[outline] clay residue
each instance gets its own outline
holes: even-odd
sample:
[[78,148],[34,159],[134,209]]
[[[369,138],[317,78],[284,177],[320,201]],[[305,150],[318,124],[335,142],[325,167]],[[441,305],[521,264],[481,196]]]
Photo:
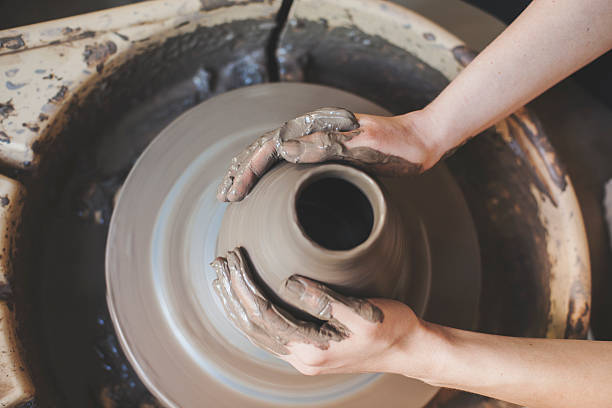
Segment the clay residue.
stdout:
[[12,295],[12,290],[9,284],[7,283],[0,283],[0,301],[5,301],[9,300]]
[[[28,188],[32,199],[28,201],[28,228],[20,247],[27,245],[34,249],[21,252],[21,261],[33,267],[24,268],[18,279],[33,287],[31,293],[49,293],[45,303],[37,296],[27,296],[31,316],[22,316],[23,329],[32,340],[31,354],[35,352],[55,363],[48,373],[41,374],[41,384],[51,378],[65,378],[58,388],[60,396],[68,395],[67,400],[53,406],[80,407],[112,401],[115,407],[132,406],[156,406],[152,397],[136,375],[125,376],[124,366],[130,367],[124,355],[115,356],[118,343],[112,325],[108,322],[102,333],[97,332],[91,316],[81,318],[81,314],[99,312],[108,319],[104,283],[104,256],[108,217],[113,208],[108,204],[113,195],[106,194],[101,201],[90,195],[89,184],[96,183],[94,197],[113,175],[119,175],[121,181],[140,153],[161,130],[181,113],[205,99],[224,90],[267,80],[265,60],[245,60],[240,64],[233,63],[264,45],[270,30],[262,25],[262,20],[239,21],[208,27],[198,27],[192,32],[171,37],[120,65],[88,94],[79,94],[79,103],[68,103],[65,114],[68,123],[57,137],[57,142],[40,147],[40,166],[44,171],[28,174],[41,174],[40,182]],[[43,108],[42,112],[51,116],[53,106],[71,97],[72,89],[59,82],[57,92],[49,101],[49,112]],[[105,356],[98,361],[92,354],[98,336],[106,345]],[[70,306],[86,292],[89,304],[86,311]],[[72,351],[67,363],[65,350],[74,338],[81,338],[83,343]],[[229,64],[234,64],[225,77],[218,74]],[[9,136],[0,130],[0,142],[10,142]],[[37,321],[48,321],[48,327],[38,328]],[[44,253],[45,258],[32,257],[31,253]],[[48,233],[40,234],[41,224]],[[53,313],[63,309],[68,313]]]
[[549,177],[561,191],[565,191],[567,184],[567,173],[565,168],[561,163],[557,154],[543,130],[540,122],[535,116],[531,114],[524,108],[514,113],[512,116],[522,128],[528,139],[536,149],[547,169]]
[[2,48],[6,48],[12,50],[16,50],[20,49],[25,46],[25,42],[23,40],[22,35],[18,35],[16,36],[6,37],[0,38],[0,49]]
[[14,83],[11,81],[6,81],[5,84],[7,89],[12,90],[17,90],[21,88],[27,84],[25,83]]
[[63,101],[65,97],[68,90],[67,86],[62,85],[56,94],[50,99],[49,98],[49,103],[59,103]]
[[[533,181],[536,188],[550,200],[555,207],[557,206],[556,194],[553,193],[553,188],[558,188],[561,192],[566,190],[567,184],[567,174],[552,146],[544,134],[539,121],[532,115],[528,113],[525,109],[521,109],[507,118],[507,127],[510,138],[507,142],[510,148],[533,175]],[[544,172],[533,163],[541,162],[546,170]],[[529,144],[535,149],[537,156],[532,153]]]
[[[572,285],[566,323],[566,330],[563,338],[578,339],[582,339],[586,338],[589,325],[591,311],[590,306],[590,298],[591,294],[586,292],[583,282],[578,280]],[[581,259],[577,259],[577,263],[582,263]]]
[[384,319],[384,314],[381,309],[376,306],[366,299],[351,297],[342,295],[328,288],[327,286],[304,277],[294,275],[286,280],[281,289],[281,293],[284,300],[288,301],[291,305],[312,315],[322,320],[329,321],[334,320],[333,309],[333,303],[339,303],[346,306],[362,318],[372,323],[382,323]]
[[[74,28],[66,27],[62,30],[62,34],[66,37],[64,41],[68,42],[87,38],[91,38],[95,36],[95,31],[88,30],[84,31],[79,27]],[[60,43],[59,39],[56,43]]]
[[400,157],[367,147],[360,146],[349,148],[346,144],[362,132],[359,121],[353,113],[343,108],[325,107],[290,120],[277,129],[267,132],[258,138],[242,152],[232,159],[231,163],[218,189],[217,198],[222,201],[240,201],[245,197],[261,175],[276,162],[281,159],[291,163],[319,163],[333,160],[346,162],[378,175],[392,176],[421,173],[423,164],[410,162]]
[[11,99],[4,103],[0,103],[0,122],[1,124],[2,120],[8,118],[11,113],[14,112],[15,109]]
[[33,132],[37,132],[40,130],[40,126],[35,122],[26,122],[22,123],[22,126]]
[[128,36],[115,31],[115,32],[112,33],[114,34],[124,41],[129,41],[129,37]]
[[280,37],[277,51],[279,70],[281,80],[298,80],[327,85],[355,93],[367,98],[395,114],[402,114],[408,111],[420,109],[436,97],[448,83],[448,79],[441,73],[412,54],[381,37],[369,35],[355,26],[330,28],[326,21],[318,21],[290,18]]
[[201,11],[208,11],[216,9],[223,7],[227,7],[234,6],[241,3],[262,3],[266,0],[244,0],[240,1],[220,0],[200,0],[201,7],[200,8]]
[[482,276],[481,304],[479,322],[479,329],[495,334],[528,337],[542,337],[546,335],[550,308],[550,281],[552,266],[547,247],[549,232],[539,217],[540,207],[530,188],[538,182],[536,176],[501,135],[493,129],[489,129],[466,145],[445,162],[462,187],[477,229],[478,236],[488,238],[480,240],[483,270],[496,271]]
[[470,49],[464,45],[454,47],[452,50],[453,55],[455,59],[461,66],[465,67],[476,57],[477,53],[476,51]]
[[88,67],[92,67],[95,66],[97,71],[100,72],[102,71],[105,61],[112,55],[116,53],[117,49],[116,44],[112,41],[107,41],[104,43],[96,43],[92,45],[86,45],[84,50],[83,55],[84,60]]

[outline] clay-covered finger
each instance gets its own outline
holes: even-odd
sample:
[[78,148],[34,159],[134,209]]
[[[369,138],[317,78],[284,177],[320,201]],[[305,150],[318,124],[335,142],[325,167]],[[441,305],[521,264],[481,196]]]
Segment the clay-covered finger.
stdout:
[[260,325],[262,317],[261,304],[258,293],[251,288],[244,278],[245,271],[248,267],[241,256],[239,249],[236,249],[227,253],[227,259],[231,282],[230,284],[232,292],[236,295],[237,299],[246,311],[247,317],[252,323]]
[[239,298],[233,291],[228,260],[220,256],[211,264],[217,273],[217,278],[213,282],[213,288],[220,299],[222,303],[227,316],[234,325],[255,345],[268,351],[278,355],[286,355],[289,351],[283,344],[273,337],[269,335],[266,330],[251,319],[244,306],[240,301]]
[[278,150],[280,155],[288,162],[297,163],[316,163],[331,160],[343,160],[348,153],[345,143],[361,132],[358,130],[347,132],[323,131],[310,134],[294,139],[283,142]]
[[222,257],[218,257],[210,264],[215,270],[218,278],[213,281],[213,287],[221,301],[225,312],[232,322],[240,328],[249,324],[248,319],[246,319],[246,312],[232,291],[230,281],[228,264],[226,259]]
[[251,151],[249,156],[241,163],[240,168],[234,176],[233,184],[226,195],[227,201],[238,201],[243,199],[262,175],[273,165],[277,162],[279,158],[277,152],[277,147],[273,139],[267,139],[265,142],[260,140],[261,144]]
[[340,341],[347,337],[350,332],[346,331],[338,330],[330,325],[325,325],[321,326],[315,323],[303,321],[296,318],[287,311],[268,302],[264,301],[261,305],[262,319],[264,330],[280,343],[284,345],[288,345],[300,343],[309,344],[321,349],[328,349],[330,341]]
[[382,310],[367,300],[342,295],[332,290],[323,284],[301,276],[295,275],[287,279],[283,284],[281,288],[283,294],[283,298],[296,307],[320,319],[330,321],[334,319],[333,308],[334,304],[340,304],[347,307],[362,318],[373,323],[378,323],[383,321],[384,316]]
[[234,250],[228,253],[228,268],[230,272],[233,291],[244,307],[252,323],[260,327],[272,338],[277,342],[284,345],[298,342],[312,344],[320,348],[327,348],[330,340],[339,341],[346,334],[331,327],[321,327],[311,322],[305,322],[298,319],[285,310],[271,303],[265,296],[257,285],[247,262],[244,251],[239,247]]
[[284,141],[296,138],[316,132],[323,131],[347,131],[355,129],[359,127],[358,121],[354,114],[348,110],[343,108],[329,107],[321,108],[298,117],[287,122],[281,127],[280,138]]
[[228,298],[225,293],[219,280],[215,279],[212,284],[215,293],[220,300],[227,317],[236,325],[238,325],[237,317],[231,305],[228,300]]
[[231,164],[217,190],[217,199],[221,201],[238,201],[246,196],[259,177],[277,161],[275,138],[277,137],[279,130],[277,129],[263,135],[258,138],[245,149],[232,159]]
[[309,279],[294,275],[285,280],[281,288],[282,297],[291,304],[299,309],[304,311],[321,320],[328,320],[332,318],[332,303],[334,299],[328,295],[321,285]]

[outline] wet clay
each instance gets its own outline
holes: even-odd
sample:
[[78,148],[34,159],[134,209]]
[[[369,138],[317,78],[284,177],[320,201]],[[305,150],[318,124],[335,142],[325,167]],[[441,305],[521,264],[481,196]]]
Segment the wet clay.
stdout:
[[[109,309],[121,343],[137,374],[154,394],[167,406],[198,406],[204,397],[219,406],[268,407],[272,405],[369,406],[382,394],[395,396],[388,406],[405,405],[406,399],[422,405],[436,390],[417,381],[395,376],[304,376],[250,342],[227,317],[212,282],[219,277],[208,262],[242,246],[257,290],[249,293],[274,294],[269,307],[293,312],[290,276],[299,274],[317,282],[325,282],[333,292],[361,299],[375,296],[404,297],[421,316],[428,302],[432,278],[444,280],[461,270],[462,281],[478,282],[477,251],[464,250],[450,257],[449,269],[438,267],[435,276],[431,269],[429,234],[421,225],[411,201],[417,196],[428,202],[444,202],[445,223],[460,231],[469,216],[464,205],[455,199],[461,195],[450,195],[452,179],[436,168],[422,179],[400,178],[396,185],[387,180],[379,182],[357,168],[339,164],[301,165],[278,163],[261,178],[250,195],[240,202],[227,204],[217,201],[216,190],[230,159],[252,140],[304,112],[314,111],[323,102],[355,111],[379,115],[387,113],[357,96],[321,86],[301,84],[267,84],[221,94],[186,113],[162,132],[138,161],[123,186],[114,211],[109,234],[106,260]],[[301,191],[318,180],[330,177],[347,181],[361,190],[372,206],[373,224],[367,240],[351,249],[339,252],[323,248],[299,229],[295,201]],[[328,324],[291,313],[300,322],[313,322],[312,331],[295,330],[296,326],[274,318],[266,304],[249,304],[250,312],[261,310],[268,320],[258,323],[282,325],[286,336],[300,336],[323,347],[350,334],[339,323]],[[464,310],[465,301],[448,303],[448,296],[438,295],[432,309],[450,308],[471,321],[475,309]],[[376,311],[361,301],[336,297],[370,320],[379,320]],[[233,211],[235,216],[227,220],[256,223],[237,228],[224,228],[225,216]],[[231,232],[227,249],[218,247],[220,229]],[[439,211],[429,217],[426,205],[417,212],[428,216],[427,224],[442,218]],[[443,249],[437,244],[435,250],[447,253],[458,245],[449,241]],[[236,291],[248,288],[245,281],[228,286]],[[255,208],[238,217],[237,209],[256,204]],[[280,267],[262,266],[267,262],[286,263]],[[224,278],[215,286],[227,292]],[[316,255],[294,254],[293,250],[310,251]],[[239,320],[242,310],[234,307],[233,315]],[[267,346],[283,353],[276,342]],[[314,298],[307,295],[314,292],[306,290],[303,301]],[[325,307],[315,314],[327,316]],[[229,264],[220,271],[232,272]],[[463,325],[453,318],[454,326]]]
[[223,256],[238,245],[246,249],[256,272],[271,290],[285,301],[281,288],[286,279],[296,274],[330,285],[342,294],[360,297],[383,297],[415,302],[408,294],[411,280],[409,238],[403,226],[404,219],[411,217],[406,208],[401,211],[388,199],[378,182],[361,170],[343,164],[301,164],[281,163],[264,175],[244,201],[230,203],[224,214],[217,240],[217,256]]
[[289,355],[288,345],[299,343],[310,344],[324,350],[329,348],[330,341],[341,341],[349,337],[351,333],[346,326],[333,317],[332,302],[342,302],[359,314],[371,319],[376,316],[376,322],[382,322],[382,312],[369,302],[359,299],[347,299],[323,286],[305,278],[293,277],[286,281],[283,287],[293,306],[325,321],[323,324],[301,321],[282,308],[271,303],[259,288],[255,281],[250,267],[244,256],[242,248],[236,248],[224,257],[219,257],[211,264],[217,273],[217,279],[212,283],[215,291],[221,300],[228,317],[254,344],[277,355]]
[[340,303],[348,307],[356,314],[365,320],[372,323],[382,323],[384,319],[384,315],[381,309],[374,305],[366,299],[344,296],[330,289],[324,285],[306,278],[295,275],[286,280],[281,289],[285,296],[292,305],[307,312],[320,319],[328,321],[334,319],[333,310],[333,302]]
[[238,201],[243,199],[258,179],[275,163],[282,160],[292,163],[317,163],[329,161],[338,161],[347,162],[374,173],[382,175],[399,175],[419,173],[422,166],[407,161],[402,158],[367,147],[360,146],[349,148],[345,144],[361,133],[358,120],[352,112],[343,108],[321,108],[288,121],[278,128],[262,135],[238,155],[233,158],[230,166],[218,189],[218,199],[222,201]]
[[[61,85],[51,102],[61,104],[75,92],[79,103],[65,105],[66,115],[57,144],[46,138],[35,146],[44,158],[33,182],[26,173],[20,180],[27,185],[31,200],[26,200],[26,237],[20,246],[24,255],[17,282],[34,294],[22,303],[28,306],[19,308],[22,334],[33,340],[26,347],[35,369],[37,395],[45,406],[72,407],[103,407],[162,406],[141,382],[123,353],[107,309],[104,279],[104,254],[114,196],[134,162],[155,136],[184,111],[218,93],[267,80],[265,62],[261,56],[270,28],[265,21],[242,20],[213,27],[200,27],[196,31],[175,36],[134,56],[111,74],[106,65],[104,77],[90,94]],[[11,143],[10,137],[0,130],[0,143]],[[6,107],[0,111],[10,114],[6,120],[0,112],[0,121],[10,121],[12,115]],[[0,98],[0,104],[10,105],[8,98]]]

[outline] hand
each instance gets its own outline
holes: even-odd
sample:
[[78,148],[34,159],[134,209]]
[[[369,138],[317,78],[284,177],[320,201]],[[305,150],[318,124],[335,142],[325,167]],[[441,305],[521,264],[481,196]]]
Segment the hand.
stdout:
[[417,174],[433,166],[442,155],[437,153],[437,145],[420,124],[423,115],[419,111],[396,117],[387,117],[368,115],[355,115],[344,108],[323,108],[288,121],[279,128],[264,134],[237,156],[232,159],[232,163],[218,189],[217,198],[222,201],[238,201],[244,198],[258,179],[274,164],[281,159],[293,163],[315,163],[333,160],[347,162],[373,173],[381,175],[394,175]]
[[411,335],[420,328],[419,320],[408,306],[396,301],[381,299],[361,299],[343,296],[331,290],[324,285],[306,278],[294,275],[285,281],[281,289],[281,296],[293,306],[322,321],[320,324],[300,320],[287,311],[267,300],[253,279],[252,273],[241,248],[228,252],[227,258],[219,257],[212,264],[218,275],[213,285],[230,320],[256,345],[275,354],[305,374],[373,372],[400,372],[394,356],[402,350],[413,340]]

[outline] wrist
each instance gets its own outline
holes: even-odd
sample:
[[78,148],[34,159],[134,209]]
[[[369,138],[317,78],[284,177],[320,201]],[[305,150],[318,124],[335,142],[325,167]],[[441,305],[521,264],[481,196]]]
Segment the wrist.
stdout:
[[446,132],[440,124],[427,109],[417,110],[397,117],[400,121],[406,130],[406,134],[410,134],[417,138],[422,150],[423,162],[423,170],[427,170],[435,165],[452,146]]
[[402,363],[400,374],[412,378],[418,379],[431,385],[440,385],[444,380],[444,373],[448,370],[449,358],[451,354],[452,343],[451,338],[444,327],[421,320],[420,319],[413,335],[407,336],[399,345]]

